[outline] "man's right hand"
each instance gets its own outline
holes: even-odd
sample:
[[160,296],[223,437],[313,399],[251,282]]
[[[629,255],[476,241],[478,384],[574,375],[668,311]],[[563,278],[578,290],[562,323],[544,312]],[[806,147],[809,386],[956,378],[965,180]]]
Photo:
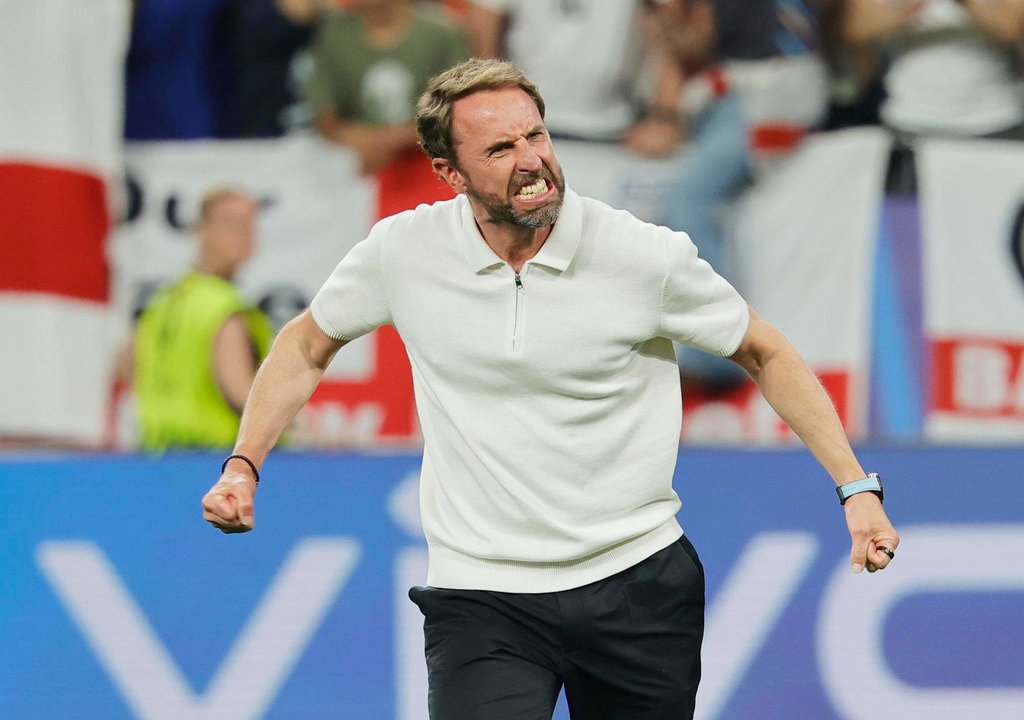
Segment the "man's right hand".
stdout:
[[202,499],[203,518],[212,525],[225,533],[239,533],[251,531],[254,526],[254,497],[256,489],[256,481],[252,476],[244,471],[229,469],[222,474],[218,482],[214,484]]

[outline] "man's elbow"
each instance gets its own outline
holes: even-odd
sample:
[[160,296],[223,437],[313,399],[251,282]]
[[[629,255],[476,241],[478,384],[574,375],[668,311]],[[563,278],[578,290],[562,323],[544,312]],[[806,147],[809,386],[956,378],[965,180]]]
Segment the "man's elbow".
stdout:
[[741,346],[742,347],[727,358],[740,366],[748,375],[756,381],[764,367],[765,359],[761,354]]
[[780,331],[761,317],[754,309],[750,308],[750,319],[747,331],[739,347],[729,358],[740,366],[756,381],[772,359],[788,351],[795,352],[790,343]]
[[347,341],[335,339],[326,334],[313,318],[311,311],[307,309],[284,326],[275,340],[271,353],[281,344],[282,348],[290,347],[294,348],[310,368],[325,370],[337,352]]

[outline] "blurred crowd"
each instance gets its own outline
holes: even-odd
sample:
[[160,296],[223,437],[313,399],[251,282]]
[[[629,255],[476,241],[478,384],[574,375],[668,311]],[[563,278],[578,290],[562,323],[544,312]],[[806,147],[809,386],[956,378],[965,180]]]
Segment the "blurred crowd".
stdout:
[[[131,46],[127,60],[125,134],[127,140],[183,140],[205,138],[271,138],[304,132],[350,148],[363,172],[387,180],[389,166],[419,162],[427,175],[430,166],[419,152],[413,120],[417,98],[430,77],[470,56],[503,57],[516,62],[539,87],[546,100],[548,130],[557,138],[614,144],[642,157],[672,159],[674,171],[660,223],[689,233],[703,255],[723,276],[736,281],[722,210],[811,133],[861,125],[880,125],[890,130],[895,143],[887,181],[889,193],[915,193],[914,145],[923,136],[1024,139],[1024,0],[135,0]],[[683,382],[707,392],[727,391],[742,380],[734,364],[680,347]],[[243,341],[244,384],[251,382],[254,355]],[[221,385],[223,378],[204,379],[208,386]]]
[[125,134],[128,140],[273,137],[311,129],[358,152],[368,173],[416,142],[410,124],[416,95],[428,76],[470,55],[508,57],[538,83],[548,102],[548,120],[552,134],[622,144],[643,156],[667,156],[681,144],[711,144],[722,127],[745,130],[746,142],[732,149],[756,157],[788,150],[808,131],[874,123],[891,128],[902,149],[912,150],[914,139],[924,134],[1021,138],[1024,118],[1021,63],[1024,34],[1024,0],[503,0],[135,0],[131,46],[127,63]]

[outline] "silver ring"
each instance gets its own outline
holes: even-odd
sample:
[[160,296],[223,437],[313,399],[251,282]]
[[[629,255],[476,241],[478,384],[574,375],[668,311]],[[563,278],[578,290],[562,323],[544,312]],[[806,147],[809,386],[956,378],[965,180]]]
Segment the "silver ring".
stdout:
[[883,546],[879,546],[878,549],[881,553],[882,552],[888,556],[890,560],[894,559],[894,552],[891,548]]

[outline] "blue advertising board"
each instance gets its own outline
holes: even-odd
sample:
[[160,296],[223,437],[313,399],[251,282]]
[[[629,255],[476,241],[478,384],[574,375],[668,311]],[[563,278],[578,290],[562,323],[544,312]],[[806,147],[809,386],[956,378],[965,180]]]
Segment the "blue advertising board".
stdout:
[[[423,720],[425,683],[420,619],[405,593],[425,575],[425,551],[416,513],[418,454],[330,454],[278,452],[267,461],[257,500],[255,532],[225,536],[203,523],[198,500],[218,475],[219,458],[210,455],[25,457],[0,460],[0,718],[15,720],[83,718],[162,720],[312,718]],[[848,533],[829,480],[805,450],[682,450],[675,481],[684,503],[679,519],[702,556],[708,579],[708,623],[698,717],[760,720],[894,718],[1014,720],[1024,717],[1024,526],[1021,449],[862,449],[859,458],[886,480],[886,507],[904,538],[893,567],[882,574],[850,573]]]

